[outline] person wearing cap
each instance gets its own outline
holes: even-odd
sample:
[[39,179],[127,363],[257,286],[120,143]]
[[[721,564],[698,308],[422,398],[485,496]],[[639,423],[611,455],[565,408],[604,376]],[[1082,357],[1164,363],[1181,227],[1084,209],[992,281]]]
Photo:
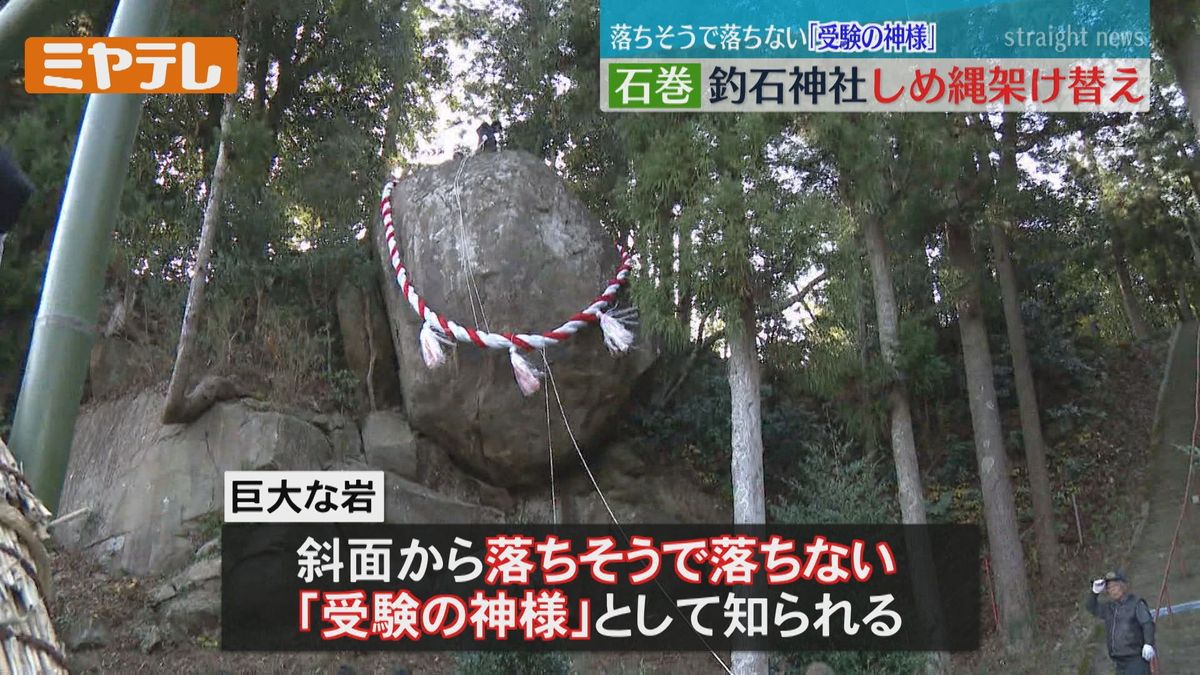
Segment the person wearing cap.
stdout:
[[[1154,640],[1155,636],[1155,623],[1146,602],[1138,596],[1128,592],[1128,580],[1122,571],[1114,571],[1093,582],[1091,592],[1087,599],[1087,610],[1105,622],[1107,653],[1114,663],[1118,675],[1150,675],[1150,662],[1155,658]],[[1098,596],[1105,592],[1111,601],[1101,603]]]

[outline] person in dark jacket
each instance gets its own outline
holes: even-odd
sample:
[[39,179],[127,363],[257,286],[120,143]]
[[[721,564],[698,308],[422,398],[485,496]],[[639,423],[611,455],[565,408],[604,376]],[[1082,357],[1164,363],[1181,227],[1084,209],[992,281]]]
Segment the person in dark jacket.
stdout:
[[480,150],[494,152],[498,151],[500,142],[500,135],[503,128],[499,121],[495,121],[490,123],[484,122],[477,128],[478,146]]
[[[1155,623],[1146,602],[1128,591],[1128,580],[1122,572],[1116,571],[1095,580],[1087,600],[1088,611],[1105,622],[1107,652],[1114,663],[1117,675],[1147,675],[1151,674],[1150,665],[1156,654],[1154,646],[1155,634]],[[1111,601],[1103,603],[1099,602],[1099,593],[1106,593]]]
[[4,239],[15,224],[19,213],[33,192],[35,188],[28,178],[21,170],[6,149],[0,147],[0,259],[3,254]]

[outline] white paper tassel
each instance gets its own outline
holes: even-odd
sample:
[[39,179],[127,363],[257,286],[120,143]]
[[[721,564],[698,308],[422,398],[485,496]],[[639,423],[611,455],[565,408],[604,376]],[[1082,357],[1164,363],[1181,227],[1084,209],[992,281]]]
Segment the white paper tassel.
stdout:
[[524,396],[529,396],[540,390],[543,373],[538,370],[523,357],[515,347],[510,352],[510,359],[517,383]]
[[444,344],[451,344],[449,340],[433,329],[429,323],[424,323],[420,332],[420,341],[422,357],[428,368],[436,369],[445,363],[445,355],[442,346]]
[[622,315],[615,312],[602,312],[599,318],[605,344],[613,355],[626,353],[632,345],[634,340],[634,335],[625,325],[627,314]]

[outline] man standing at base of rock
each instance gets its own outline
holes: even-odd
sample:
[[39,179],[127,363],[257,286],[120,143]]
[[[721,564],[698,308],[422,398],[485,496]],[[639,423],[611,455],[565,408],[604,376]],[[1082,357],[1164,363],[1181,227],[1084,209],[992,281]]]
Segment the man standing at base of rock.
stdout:
[[[1105,622],[1107,653],[1115,665],[1115,672],[1119,675],[1150,675],[1152,662],[1156,655],[1154,646],[1155,630],[1154,620],[1145,601],[1128,591],[1128,580],[1122,572],[1116,570],[1094,581],[1086,603],[1088,611]],[[1106,591],[1111,601],[1100,604],[1098,595]]]

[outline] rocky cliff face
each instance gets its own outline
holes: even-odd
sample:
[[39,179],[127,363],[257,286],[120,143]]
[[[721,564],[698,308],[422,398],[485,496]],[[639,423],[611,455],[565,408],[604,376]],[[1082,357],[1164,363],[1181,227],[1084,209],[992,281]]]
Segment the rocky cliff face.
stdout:
[[[385,474],[385,521],[395,523],[444,523],[551,522],[550,495],[547,487],[517,493],[476,478],[461,470],[439,445],[413,429],[397,410],[368,413],[361,425],[344,416],[273,410],[253,400],[220,403],[191,425],[161,425],[162,393],[150,390],[94,405],[80,415],[60,508],[62,514],[86,507],[89,514],[56,527],[52,533],[60,545],[87,553],[110,569],[135,574],[169,574],[184,568],[198,549],[218,535],[223,501],[223,472],[230,470],[383,470]],[[621,443],[589,461],[612,507],[623,522],[722,522],[729,513],[696,487],[698,482],[689,473],[658,466],[633,444]],[[580,473],[578,457],[567,457],[556,464],[561,521],[605,523],[609,517],[589,481]]]
[[[401,180],[393,194],[393,209],[401,258],[409,270],[410,280],[433,309],[464,325],[485,325],[493,332],[541,332],[556,328],[595,299],[619,264],[611,237],[544,162],[525,152],[485,153],[419,171]],[[444,368],[431,372],[422,361],[418,338],[421,323],[399,291],[390,262],[381,256],[386,301],[407,414],[413,428],[435,440],[459,462],[477,475],[503,487],[546,484],[546,411],[542,394],[525,399],[515,386],[507,352],[460,345]],[[644,343],[624,358],[614,359],[605,349],[599,328],[592,327],[547,353],[573,432],[586,451],[595,451],[655,355]],[[564,459],[575,453],[557,413],[552,444]],[[470,283],[477,285],[482,306],[472,310]],[[385,250],[382,226],[377,222],[373,236],[380,250]],[[542,367],[540,354],[534,354],[535,365]]]
[[[436,465],[433,446],[422,447],[411,431],[385,445],[369,435],[365,446],[357,423],[342,416],[274,411],[252,401],[219,403],[191,425],[161,425],[162,393],[146,391],[90,407],[79,419],[60,507],[62,514],[87,507],[88,516],[60,525],[53,534],[67,548],[86,550],[108,567],[136,574],[172,572],[188,561],[198,546],[218,533],[223,505],[223,473],[230,470],[298,470],[375,468],[384,470],[387,489],[385,518],[390,522],[454,523],[497,522],[503,517],[501,510],[434,490],[419,483],[418,457],[425,457],[424,466]],[[368,427],[381,425],[368,418]],[[399,426],[408,431],[401,416]]]
[[[551,518],[545,397],[523,398],[513,380],[508,354],[465,345],[455,350],[442,370],[428,371],[418,351],[419,322],[400,294],[386,260],[381,279],[387,313],[372,299],[375,291],[344,284],[336,303],[347,363],[373,394],[370,410],[357,416],[316,414],[247,399],[218,404],[190,425],[162,425],[162,391],[153,388],[122,396],[134,357],[110,349],[92,370],[93,390],[111,394],[86,406],[79,418],[60,509],[63,514],[85,507],[89,515],[60,525],[53,533],[62,546],[87,552],[110,569],[136,574],[174,574],[185,568],[217,536],[223,504],[223,472],[231,470],[377,469],[386,472],[386,521],[397,523],[549,522]],[[478,285],[491,331],[548,331],[591,302],[619,262],[612,243],[600,225],[543,162],[526,153],[486,153],[455,162],[417,172],[400,183],[393,197],[402,255],[420,292],[435,308],[462,323],[472,323],[468,278]],[[635,441],[610,436],[639,379],[654,361],[654,350],[642,343],[630,354],[615,360],[604,347],[600,330],[593,326],[547,354],[568,419],[615,513],[624,522],[727,522],[729,513],[687,472],[658,463]],[[609,515],[583,471],[556,406],[551,400],[559,515],[562,522],[608,522]]]

